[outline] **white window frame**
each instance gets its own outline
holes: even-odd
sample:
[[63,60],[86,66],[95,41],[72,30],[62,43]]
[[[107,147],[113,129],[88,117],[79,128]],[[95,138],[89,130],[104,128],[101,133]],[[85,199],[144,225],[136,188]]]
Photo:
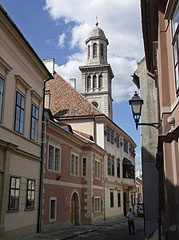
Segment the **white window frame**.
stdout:
[[101,197],[94,197],[94,212],[101,212]]
[[[52,171],[60,173],[61,171],[61,148],[60,146],[56,144],[51,141],[50,140],[48,146],[47,165],[47,169],[50,171]],[[60,153],[59,154],[59,170],[56,170],[55,167],[55,149],[58,149]],[[52,164],[52,168],[49,168],[49,149],[51,145],[53,148],[54,148]]]
[[[70,166],[70,172],[71,176],[79,176],[79,155],[73,152],[71,153]],[[72,161],[74,155],[73,171],[72,173]]]
[[[55,197],[50,197],[49,206],[49,222],[56,222],[56,218],[57,208],[57,198]],[[51,218],[51,202],[54,201],[55,201],[55,214],[54,212],[55,217],[53,218]]]
[[[87,177],[87,159],[88,158],[84,157],[82,159],[82,175],[83,177]],[[86,174],[84,176],[84,170],[83,172],[84,168],[84,158],[86,162],[85,165],[85,172]]]
[[94,175],[96,179],[100,179],[100,174],[101,176],[100,171],[101,170],[100,161],[99,160],[95,160],[94,164],[95,162],[94,171]]

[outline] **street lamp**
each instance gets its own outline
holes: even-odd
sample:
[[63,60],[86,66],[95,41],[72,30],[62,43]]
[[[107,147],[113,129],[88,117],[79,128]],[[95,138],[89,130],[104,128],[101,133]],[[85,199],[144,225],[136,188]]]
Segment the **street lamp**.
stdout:
[[139,123],[139,121],[141,114],[142,107],[143,101],[138,95],[136,91],[135,93],[131,100],[129,100],[129,104],[131,105],[133,116],[134,119],[136,124],[136,129],[138,129],[138,125],[143,125],[155,127],[157,130],[160,126],[160,123]]

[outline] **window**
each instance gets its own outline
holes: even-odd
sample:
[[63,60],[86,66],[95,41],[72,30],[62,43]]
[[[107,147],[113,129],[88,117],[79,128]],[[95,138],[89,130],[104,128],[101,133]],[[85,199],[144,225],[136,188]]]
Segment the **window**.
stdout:
[[101,198],[99,197],[95,197],[94,202],[94,211],[96,212],[100,212],[101,210]]
[[121,162],[117,161],[117,177],[120,177],[120,163]]
[[88,60],[90,57],[90,45],[88,45]]
[[100,162],[99,161],[95,161],[95,178],[98,178],[99,180],[100,176]]
[[118,207],[121,207],[121,195],[119,191],[118,194]]
[[174,67],[175,73],[176,89],[177,93],[179,93],[179,2],[178,5],[176,7],[172,21],[173,39],[173,43],[174,59]]
[[9,199],[9,204],[8,209],[11,210],[18,210],[19,206],[19,202],[20,190],[20,178],[16,177],[11,177],[10,180],[10,184]]
[[124,140],[124,149],[123,147],[124,152],[128,153],[128,142]]
[[37,142],[38,140],[38,130],[39,114],[39,110],[36,106],[32,104],[32,111],[31,126],[31,139]]
[[93,78],[93,88],[94,90],[97,86],[97,82],[96,75],[94,75]]
[[114,132],[111,131],[111,143],[114,144]]
[[111,161],[112,165],[112,176],[116,175],[114,173],[114,160]]
[[95,101],[92,102],[93,106],[95,106],[97,109],[99,105],[98,104],[98,103]]
[[82,175],[85,176],[86,176],[86,158],[83,158],[83,164],[82,171],[83,169]]
[[123,161],[123,178],[126,178],[135,179],[135,169],[134,165],[132,165],[131,161],[127,160],[129,159],[124,158]]
[[19,133],[23,134],[24,130],[24,117],[25,101],[25,97],[23,95],[18,92],[16,92],[16,104],[15,119],[15,125],[14,127],[15,131],[19,132]]
[[91,87],[91,77],[89,75],[87,78],[87,91],[89,91]]
[[120,143],[119,140],[120,140],[118,135],[116,138],[116,145],[118,148]]
[[50,198],[50,207],[49,218],[50,222],[52,222],[56,221],[56,198]]
[[111,161],[108,157],[108,173],[110,176],[112,171],[111,170]]
[[93,57],[96,57],[97,55],[97,44],[95,42],[93,45]]
[[110,206],[111,208],[114,207],[114,192],[112,190],[110,193]]
[[104,45],[102,43],[100,46],[100,53],[103,58],[104,56]]
[[99,88],[100,90],[103,86],[102,77],[102,75],[99,75]]
[[4,87],[4,81],[0,76],[0,124],[2,121],[2,115],[3,101]]
[[49,170],[60,171],[60,149],[55,147],[51,145],[49,145],[48,160],[48,168]]
[[27,190],[26,205],[26,209],[32,209],[34,208],[35,194],[35,180],[32,180],[28,179],[27,182]]
[[73,154],[71,156],[71,175],[78,176],[79,174],[78,175],[79,167],[78,168],[79,163],[78,165],[79,160],[78,156],[77,156]]
[[107,141],[110,142],[111,138],[111,133],[109,129],[107,129]]

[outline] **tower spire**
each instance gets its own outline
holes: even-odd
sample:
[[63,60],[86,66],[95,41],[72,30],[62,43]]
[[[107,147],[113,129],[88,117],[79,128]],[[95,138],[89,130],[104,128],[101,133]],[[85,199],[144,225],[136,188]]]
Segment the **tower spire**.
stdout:
[[98,26],[98,17],[96,15],[96,26]]

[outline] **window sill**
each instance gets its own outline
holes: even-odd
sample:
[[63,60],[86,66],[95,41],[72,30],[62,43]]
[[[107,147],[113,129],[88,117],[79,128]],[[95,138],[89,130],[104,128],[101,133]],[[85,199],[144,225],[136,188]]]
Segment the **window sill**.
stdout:
[[9,214],[10,213],[16,213],[20,211],[18,210],[8,210],[5,212]]
[[30,211],[34,211],[36,209],[32,208],[25,208],[24,211],[28,211],[26,212]]

